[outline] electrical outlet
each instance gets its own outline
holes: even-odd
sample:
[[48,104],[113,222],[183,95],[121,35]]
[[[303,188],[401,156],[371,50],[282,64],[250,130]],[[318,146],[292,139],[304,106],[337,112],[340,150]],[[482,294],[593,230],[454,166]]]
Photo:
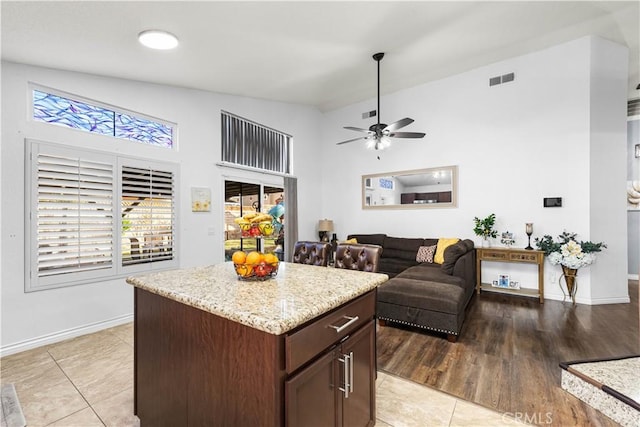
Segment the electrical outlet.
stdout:
[[557,281],[557,277],[556,272],[551,272],[550,276],[548,277],[550,277],[550,281],[553,282]]

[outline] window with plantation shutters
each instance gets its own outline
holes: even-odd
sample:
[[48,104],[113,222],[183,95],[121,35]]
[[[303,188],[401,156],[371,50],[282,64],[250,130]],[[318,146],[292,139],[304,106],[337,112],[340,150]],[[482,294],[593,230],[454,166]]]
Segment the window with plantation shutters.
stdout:
[[122,265],[126,266],[161,261],[166,261],[174,259],[174,179],[173,172],[159,169],[123,166],[121,178],[122,246]]
[[100,281],[122,277],[134,272],[178,267],[176,252],[176,219],[175,208],[177,201],[175,191],[178,165],[164,162],[153,162],[37,141],[27,140],[26,146],[28,163],[26,231],[27,253],[25,291],[33,291]]

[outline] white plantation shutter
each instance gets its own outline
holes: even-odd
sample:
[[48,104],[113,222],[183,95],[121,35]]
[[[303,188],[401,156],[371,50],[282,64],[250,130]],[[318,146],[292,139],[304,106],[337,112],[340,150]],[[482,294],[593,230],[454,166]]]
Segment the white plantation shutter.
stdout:
[[127,266],[174,260],[175,256],[174,234],[175,226],[175,172],[164,167],[140,167],[123,165],[121,171],[121,214],[123,225],[122,242],[122,267]]
[[145,161],[93,151],[36,141],[27,140],[26,145],[29,174],[27,180],[26,251],[29,262],[25,263],[25,288],[27,292],[118,278],[134,272],[178,267],[176,240],[177,219],[175,209],[177,204],[176,185],[179,165],[170,163]]
[[35,143],[31,154],[33,187],[30,219],[33,229],[31,233],[31,290],[51,287],[62,281],[70,283],[88,277],[113,274],[114,264],[114,160],[113,156],[86,153]]

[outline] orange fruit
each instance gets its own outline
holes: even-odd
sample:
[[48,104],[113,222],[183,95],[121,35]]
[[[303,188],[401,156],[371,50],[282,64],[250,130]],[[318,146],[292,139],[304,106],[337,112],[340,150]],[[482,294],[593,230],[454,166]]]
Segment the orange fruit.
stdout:
[[234,264],[244,264],[246,260],[247,255],[242,251],[235,251],[232,256],[232,260]]
[[263,261],[263,254],[260,254],[262,253],[255,251],[251,251],[246,257],[245,263],[251,265],[256,265]]
[[275,255],[271,253],[268,253],[264,255],[264,262],[267,264],[274,266],[278,265],[279,260],[276,255]]

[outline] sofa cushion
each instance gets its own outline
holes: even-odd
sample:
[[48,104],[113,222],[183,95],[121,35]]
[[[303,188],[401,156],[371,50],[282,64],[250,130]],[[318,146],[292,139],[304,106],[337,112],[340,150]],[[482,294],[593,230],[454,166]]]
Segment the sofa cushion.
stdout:
[[433,245],[431,246],[420,246],[416,255],[416,261],[420,263],[424,262],[433,263],[434,256],[437,245]]
[[[393,277],[411,267],[418,265],[416,259],[408,260],[396,258],[385,258],[382,256],[379,262],[379,271],[389,275],[389,277]],[[383,253],[384,255],[384,248]]]
[[444,252],[444,260],[442,264],[442,269],[445,273],[450,275],[453,274],[454,267],[458,259],[463,255],[474,248],[474,242],[468,239],[465,239],[447,247]]
[[460,240],[457,238],[439,238],[438,241],[436,251],[434,258],[434,262],[440,264],[444,263],[444,252],[446,248],[458,242]]
[[[369,244],[376,245],[384,247],[383,243],[386,236],[386,234],[351,234],[346,237],[349,239],[355,238],[358,244]],[[384,248],[383,250],[384,253]]]
[[407,307],[412,307],[432,311],[453,314],[457,314],[464,310],[464,307],[467,301],[462,288],[442,283],[406,278],[402,278],[396,277],[379,286],[377,292],[378,301]]
[[419,247],[424,245],[424,239],[420,238],[406,238],[390,237],[385,237],[383,246],[384,250],[382,256],[384,258],[396,258],[413,261],[415,263],[416,259],[416,255]]
[[443,270],[439,264],[422,263],[408,268],[396,275],[395,277],[401,278],[405,278],[428,281],[444,283],[461,287],[465,287],[465,282],[463,278],[448,274]]

